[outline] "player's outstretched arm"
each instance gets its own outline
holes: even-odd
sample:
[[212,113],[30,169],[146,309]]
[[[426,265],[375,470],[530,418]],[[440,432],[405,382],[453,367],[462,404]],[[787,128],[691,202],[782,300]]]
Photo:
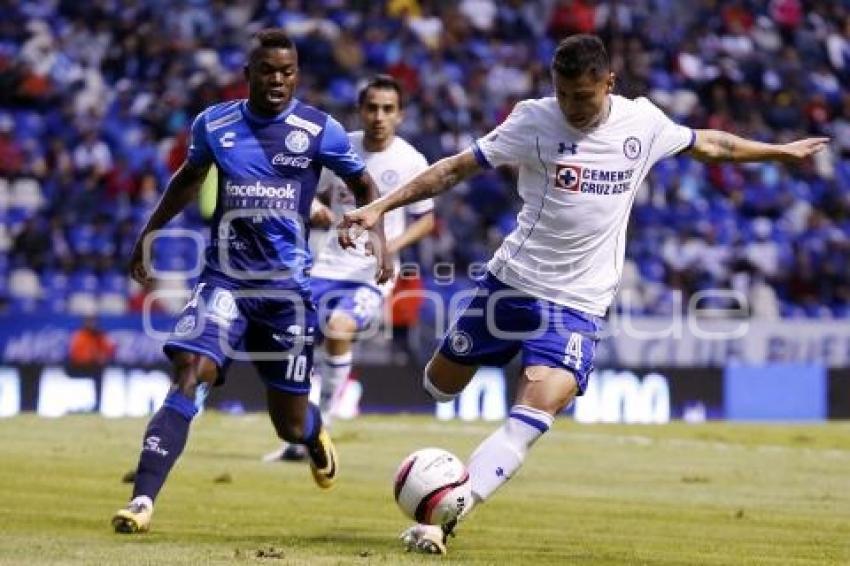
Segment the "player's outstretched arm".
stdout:
[[[481,167],[470,148],[456,155],[439,160],[400,188],[367,205],[345,214],[339,227],[338,236],[341,247],[351,247],[359,232],[365,229],[370,229],[378,223],[383,214],[399,207],[434,196],[446,191],[463,180],[481,171]],[[352,227],[357,227],[354,234],[350,234]]]
[[165,191],[138,237],[135,244],[130,262],[130,273],[133,279],[142,284],[148,279],[148,274],[143,258],[145,240],[150,234],[163,227],[175,216],[180,212],[196,197],[211,164],[195,165],[185,161],[169,181]]
[[822,137],[807,138],[784,144],[770,144],[742,138],[730,133],[718,130],[695,130],[696,137],[693,146],[687,153],[700,161],[711,162],[733,161],[738,162],[752,162],[776,160],[790,162],[801,160],[809,157],[825,148],[830,138]]

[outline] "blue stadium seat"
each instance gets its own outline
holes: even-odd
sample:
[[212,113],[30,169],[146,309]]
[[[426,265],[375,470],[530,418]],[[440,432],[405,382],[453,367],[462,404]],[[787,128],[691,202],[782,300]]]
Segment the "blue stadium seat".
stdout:
[[93,226],[89,224],[81,224],[70,229],[69,234],[69,243],[74,252],[78,254],[90,254],[94,252],[94,247],[95,231]]
[[9,301],[10,314],[16,315],[26,314],[30,314],[38,312],[42,310],[43,303],[40,299],[32,298],[21,298],[17,297]]
[[96,293],[99,286],[98,278],[91,270],[78,270],[71,275],[68,280],[68,285],[67,289],[69,294],[81,292],[90,293]]
[[128,277],[122,273],[117,271],[112,271],[100,276],[99,282],[99,293],[109,293],[122,295],[126,295],[128,291]]
[[62,288],[52,287],[44,288],[44,294],[43,299],[45,308],[54,313],[61,313],[66,312],[68,300],[67,290]]
[[17,232],[25,221],[33,214],[32,211],[16,206],[14,206],[7,209],[5,221],[8,229],[12,232]]

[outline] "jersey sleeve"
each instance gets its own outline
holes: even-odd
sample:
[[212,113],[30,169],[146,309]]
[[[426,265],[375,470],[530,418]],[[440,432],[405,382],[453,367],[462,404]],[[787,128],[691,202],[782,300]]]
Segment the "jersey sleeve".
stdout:
[[340,123],[328,115],[317,158],[321,164],[343,178],[356,176],[362,172],[366,167],[365,163],[352,147],[345,131]]
[[695,141],[695,131],[688,127],[680,125],[673,121],[660,109],[647,99],[642,99],[643,103],[649,107],[648,113],[652,118],[655,132],[650,150],[650,162],[654,163],[665,158],[691,149]]
[[[405,207],[406,211],[411,214],[416,216],[420,216],[432,211],[434,207],[433,199],[430,198],[412,203]],[[411,167],[409,180],[415,177],[423,171],[428,168],[429,165],[425,157],[418,153],[416,153],[416,158],[412,167]]]
[[213,155],[207,138],[206,123],[206,111],[199,114],[192,123],[190,135],[190,143],[187,154],[187,161],[191,164],[197,166],[207,165],[213,162]]
[[477,161],[482,167],[487,168],[497,167],[503,165],[516,165],[524,161],[529,152],[529,134],[532,130],[529,117],[529,111],[525,102],[519,102],[505,121],[489,133],[473,142],[471,147]]

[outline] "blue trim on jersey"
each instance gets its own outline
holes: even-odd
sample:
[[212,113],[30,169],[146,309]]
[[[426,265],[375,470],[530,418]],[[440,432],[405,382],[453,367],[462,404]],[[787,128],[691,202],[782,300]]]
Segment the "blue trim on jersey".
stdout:
[[487,159],[480,148],[478,144],[477,140],[472,142],[471,148],[474,156],[479,165],[484,168],[488,169],[492,169],[493,167]]
[[510,412],[509,417],[520,421],[539,430],[540,432],[544,433],[548,431],[549,427],[546,423],[535,419],[527,415],[521,413],[515,412]]

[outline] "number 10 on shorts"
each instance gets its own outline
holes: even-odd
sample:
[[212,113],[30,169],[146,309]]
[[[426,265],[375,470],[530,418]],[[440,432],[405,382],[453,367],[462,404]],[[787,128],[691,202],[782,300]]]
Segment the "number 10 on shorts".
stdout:
[[285,379],[297,382],[303,382],[306,376],[307,370],[307,358],[303,354],[296,356],[292,354],[287,354],[287,367],[285,377]]

